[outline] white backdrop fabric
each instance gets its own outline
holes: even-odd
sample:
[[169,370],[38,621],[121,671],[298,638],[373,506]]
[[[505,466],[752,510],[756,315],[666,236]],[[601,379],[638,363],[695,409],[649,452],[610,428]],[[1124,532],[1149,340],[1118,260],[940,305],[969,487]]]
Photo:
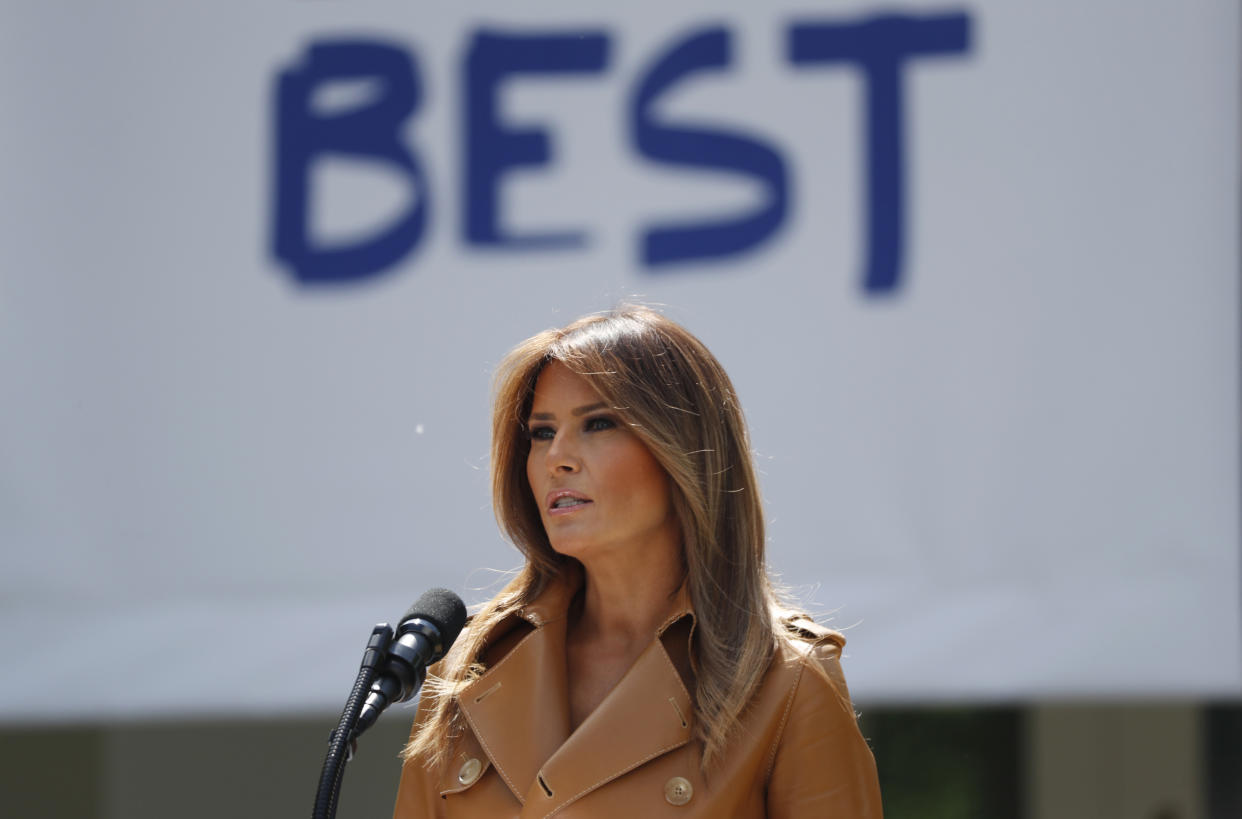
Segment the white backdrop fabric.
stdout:
[[[590,10],[577,3],[434,5],[377,1],[169,4],[122,0],[107,4],[5,3],[0,18],[0,546],[0,721],[335,710],[344,700],[373,622],[396,619],[426,587],[447,584],[480,603],[520,561],[493,524],[487,482],[489,379],[497,360],[521,338],[630,298],[657,304],[704,339],[732,374],[751,424],[769,520],[769,561],[786,584],[848,637],[846,671],[861,703],[1230,696],[1242,689],[1239,542],[1238,4],[1225,0],[1066,0],[1037,4],[643,2]],[[422,203],[428,221],[419,241],[377,273],[349,284],[301,281],[276,253],[281,77],[307,67],[315,43],[384,43],[416,64],[422,98],[394,136],[423,172],[418,186],[392,163],[325,153],[312,166],[307,231],[323,244],[357,242]],[[728,42],[728,67],[687,72],[656,101],[647,125],[678,123],[742,135],[776,155],[787,186],[778,224],[746,249],[658,267],[643,261],[642,237],[654,226],[773,211],[762,175],[658,161],[635,141],[635,97],[660,57],[697,31]],[[491,86],[493,125],[546,134],[550,158],[494,173],[492,225],[513,236],[572,231],[583,241],[567,248],[515,247],[470,237],[471,177],[489,173],[468,142],[472,52],[480,35],[572,37],[606,45],[601,67],[506,75]],[[867,239],[869,175],[884,155],[866,114],[883,90],[883,64],[793,60],[792,29],[847,32],[880,14],[957,21],[962,47],[901,61],[900,193],[904,216],[896,241]],[[319,91],[314,104],[347,110],[386,88],[343,80]],[[868,290],[863,270],[875,251],[900,248],[897,282]]]

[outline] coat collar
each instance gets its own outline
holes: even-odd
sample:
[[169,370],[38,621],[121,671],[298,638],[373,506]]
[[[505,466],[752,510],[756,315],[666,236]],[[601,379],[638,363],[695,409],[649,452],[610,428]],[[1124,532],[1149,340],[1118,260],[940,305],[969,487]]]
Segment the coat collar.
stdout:
[[[485,673],[458,693],[458,705],[485,754],[524,808],[522,816],[544,816],[651,759],[686,744],[691,738],[693,705],[684,675],[689,673],[689,643],[694,614],[686,586],[679,590],[671,616],[660,626],[649,645],[609,695],[571,735],[569,725],[566,671],[566,637],[569,608],[582,583],[580,573],[563,573],[516,615],[534,627]],[[688,617],[687,627],[671,628]]]

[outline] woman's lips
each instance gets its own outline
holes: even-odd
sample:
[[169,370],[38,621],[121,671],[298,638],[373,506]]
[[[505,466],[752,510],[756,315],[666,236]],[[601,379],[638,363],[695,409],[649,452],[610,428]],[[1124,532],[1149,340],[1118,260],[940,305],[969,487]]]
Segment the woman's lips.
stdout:
[[575,512],[592,503],[591,499],[582,493],[571,490],[562,489],[548,493],[545,499],[545,510],[550,515],[561,515]]

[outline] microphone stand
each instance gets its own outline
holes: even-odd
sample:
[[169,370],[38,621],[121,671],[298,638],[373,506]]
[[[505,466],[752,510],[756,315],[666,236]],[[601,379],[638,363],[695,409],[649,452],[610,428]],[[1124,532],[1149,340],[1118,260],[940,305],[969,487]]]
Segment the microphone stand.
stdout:
[[361,710],[372,684],[387,658],[388,650],[394,636],[393,630],[386,622],[375,626],[370,636],[353,689],[348,699],[337,727],[329,737],[329,748],[321,774],[314,807],[313,819],[334,819],[345,763],[351,759],[356,746],[356,727]]

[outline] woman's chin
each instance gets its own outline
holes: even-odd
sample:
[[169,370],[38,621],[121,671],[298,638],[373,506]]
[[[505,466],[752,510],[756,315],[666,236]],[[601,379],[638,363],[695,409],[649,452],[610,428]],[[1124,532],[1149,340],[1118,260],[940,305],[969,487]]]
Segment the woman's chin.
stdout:
[[573,538],[560,538],[550,540],[553,550],[560,555],[573,558],[581,561],[584,555],[589,555],[592,550],[592,544],[581,539]]

